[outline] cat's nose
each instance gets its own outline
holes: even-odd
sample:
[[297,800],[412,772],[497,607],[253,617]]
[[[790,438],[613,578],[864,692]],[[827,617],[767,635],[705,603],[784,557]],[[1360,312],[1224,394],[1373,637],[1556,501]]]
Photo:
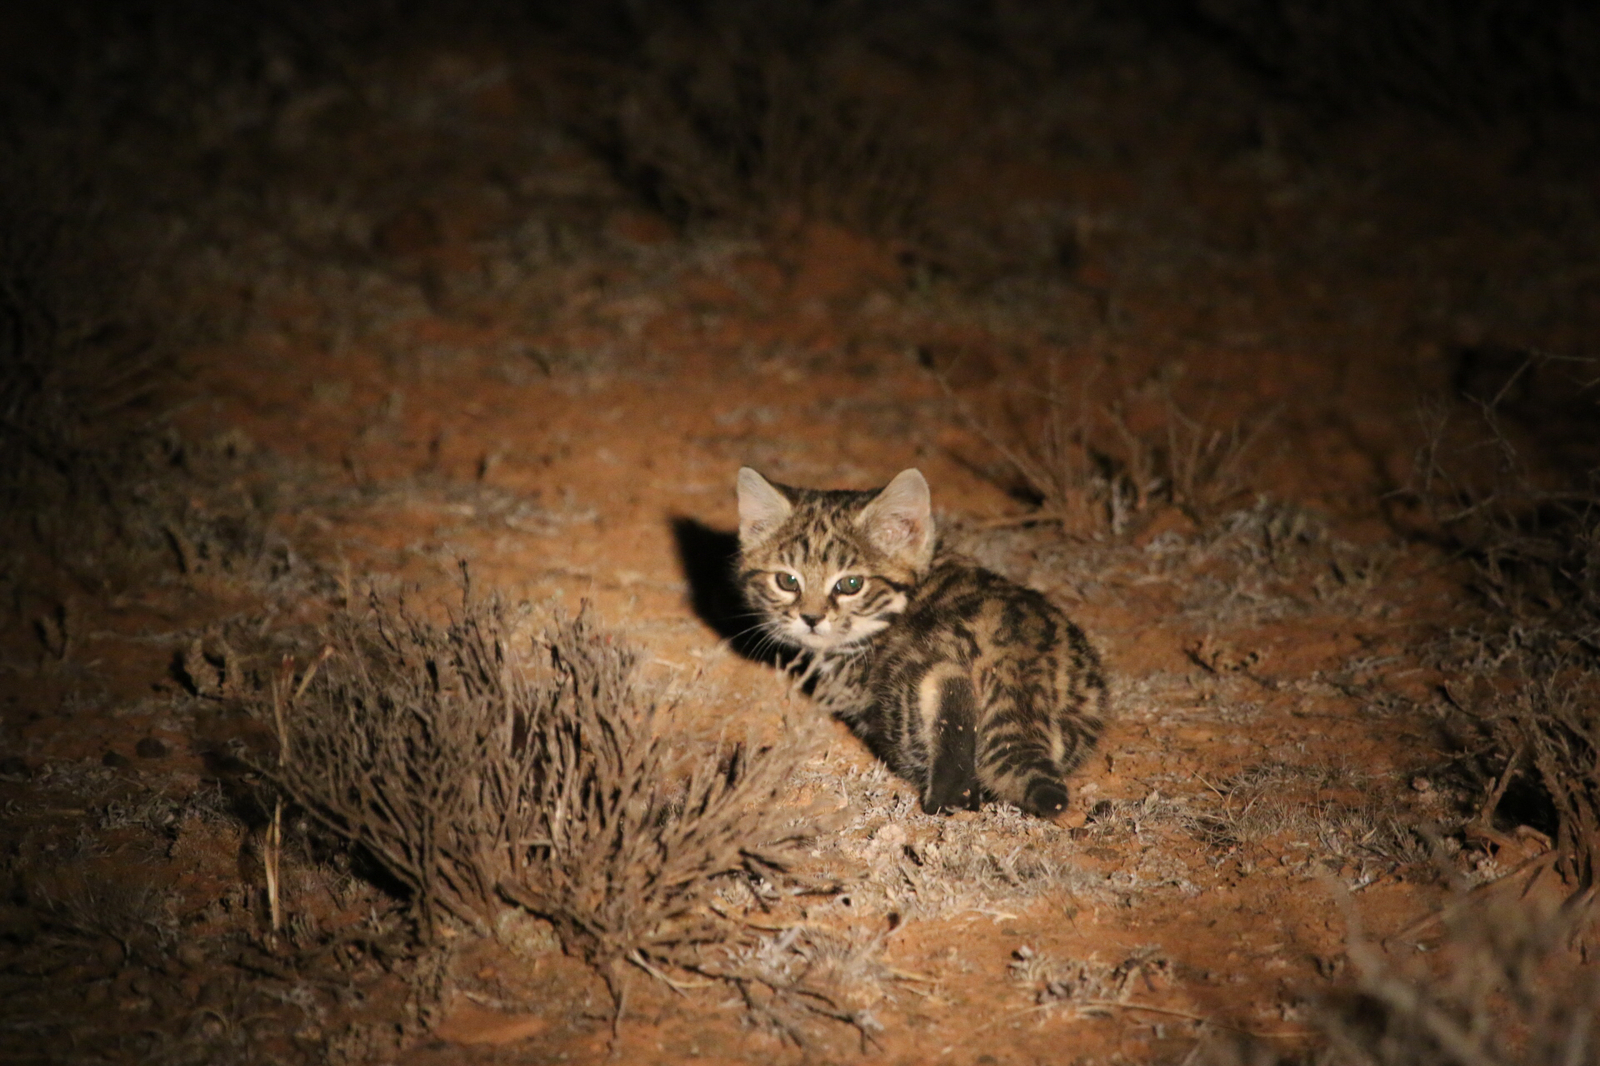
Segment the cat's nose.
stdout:
[[800,619],[807,624],[808,627],[814,630],[822,619],[823,615],[816,615],[800,614]]

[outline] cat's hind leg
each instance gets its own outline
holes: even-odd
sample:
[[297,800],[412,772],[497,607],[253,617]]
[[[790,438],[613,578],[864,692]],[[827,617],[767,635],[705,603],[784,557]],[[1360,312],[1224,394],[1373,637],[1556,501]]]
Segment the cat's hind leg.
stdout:
[[951,810],[977,810],[981,799],[976,763],[976,737],[977,717],[976,696],[971,680],[962,674],[945,673],[922,688],[923,720],[928,725],[930,756],[927,779],[921,800],[925,813],[938,813]]

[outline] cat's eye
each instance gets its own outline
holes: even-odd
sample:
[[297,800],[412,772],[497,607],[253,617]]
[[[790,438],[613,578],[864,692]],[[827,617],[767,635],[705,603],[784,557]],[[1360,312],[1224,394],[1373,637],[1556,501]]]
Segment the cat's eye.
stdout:
[[860,591],[863,586],[863,578],[858,575],[849,575],[839,579],[834,586],[835,593],[842,595],[851,595]]
[[774,580],[777,587],[784,592],[797,592],[800,587],[800,581],[796,575],[785,572],[779,572],[774,575]]

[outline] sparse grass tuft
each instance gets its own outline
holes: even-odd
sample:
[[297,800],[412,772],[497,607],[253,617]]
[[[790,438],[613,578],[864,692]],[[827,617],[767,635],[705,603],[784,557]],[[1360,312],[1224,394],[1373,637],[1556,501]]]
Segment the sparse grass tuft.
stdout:
[[1360,887],[1393,870],[1427,863],[1433,855],[1426,835],[1417,827],[1415,815],[1370,777],[1337,765],[1305,766],[1263,762],[1207,786],[1217,801],[1216,805],[1183,819],[1191,834],[1223,854],[1237,854],[1241,871],[1253,871],[1258,863],[1270,859],[1287,866],[1311,867],[1314,862],[1345,871],[1350,881]]
[[811,1015],[819,1013],[853,1025],[867,1042],[872,1032],[883,1029],[873,1011],[887,995],[886,986],[897,974],[880,959],[883,935],[852,929],[840,930],[814,924],[799,924],[761,936],[755,943],[730,943],[718,964],[718,971],[735,982],[755,1023],[801,1045]]
[[1036,1009],[1046,1012],[1063,1011],[1070,1017],[1102,1017],[1110,1015],[1118,1008],[1132,1004],[1135,994],[1159,991],[1173,981],[1173,964],[1154,946],[1141,947],[1117,963],[1106,963],[1092,956],[1082,959],[1060,960],[1024,945],[1014,951],[1008,970],[1009,979],[1027,993]]
[[846,815],[841,825],[818,839],[808,869],[817,871],[816,880],[833,882],[832,913],[858,921],[867,915],[897,921],[935,920],[965,913],[993,915],[1006,912],[1023,902],[1062,891],[1075,900],[1109,898],[1103,879],[1078,867],[1076,846],[1068,830],[1027,816],[1009,805],[991,804],[970,820],[923,814],[914,794],[878,763],[864,771],[812,761],[799,769],[802,788],[830,792]]

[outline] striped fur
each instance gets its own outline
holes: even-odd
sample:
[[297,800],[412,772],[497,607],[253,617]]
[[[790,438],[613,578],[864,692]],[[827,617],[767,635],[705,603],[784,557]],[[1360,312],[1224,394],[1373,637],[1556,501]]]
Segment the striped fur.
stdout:
[[1037,816],[1052,817],[1067,807],[1066,777],[1092,751],[1108,713],[1107,687],[1098,656],[1080,629],[1044,597],[938,547],[926,482],[917,470],[906,470],[879,492],[828,491],[778,486],[746,467],[739,472],[740,534],[739,584],[771,643],[800,651],[812,693],[823,706],[845,720],[893,770],[919,787],[924,810],[974,809],[984,800],[1008,801]]

